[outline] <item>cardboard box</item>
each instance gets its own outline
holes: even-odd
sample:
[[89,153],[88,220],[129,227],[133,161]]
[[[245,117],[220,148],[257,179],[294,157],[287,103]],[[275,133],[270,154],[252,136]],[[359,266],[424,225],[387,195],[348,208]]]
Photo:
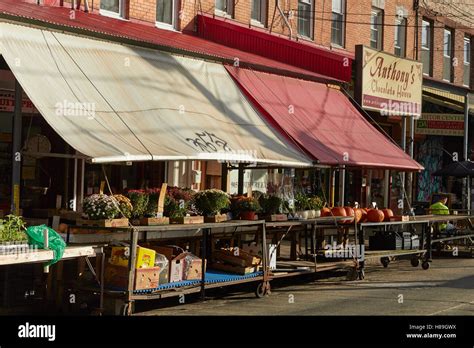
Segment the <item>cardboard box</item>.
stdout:
[[[184,253],[184,263],[183,280],[194,280],[198,279],[198,280],[202,279],[202,264],[203,260],[191,253]],[[204,267],[206,268],[206,264]]]
[[260,264],[261,260],[259,256],[253,255],[239,248],[240,249],[223,249],[214,251],[213,258],[217,261],[219,261],[242,267],[248,267],[255,266]]
[[180,254],[182,255],[179,255],[170,262],[170,270],[169,281],[170,283],[175,282],[179,282],[183,280],[184,270],[184,253]]
[[159,285],[165,284],[170,282],[169,281],[170,265],[169,261],[166,257],[166,256],[157,253],[155,256],[155,267],[159,267],[160,268],[159,273]]
[[[242,249],[249,254],[258,256],[261,258],[263,257],[262,252],[262,245],[260,244],[256,244],[255,242],[252,242],[248,243],[244,243]],[[268,256],[267,261],[268,259],[269,268],[272,270],[276,269],[276,261],[277,251],[276,249],[277,245],[273,244],[267,244],[267,248]]]
[[253,273],[257,271],[257,267],[244,267],[218,262],[212,264],[212,268],[218,270],[225,272],[237,274],[242,275]]
[[[119,266],[108,263],[107,262],[105,266],[104,279],[106,287],[112,287],[122,289],[127,289],[129,277],[128,269],[127,267]],[[146,268],[136,269],[135,274],[135,279],[134,290],[152,289],[158,287],[159,281],[160,267],[152,267],[150,268]]]
[[[156,251],[154,250],[138,246],[137,251],[136,268],[145,268],[154,267]],[[112,247],[110,263],[117,266],[128,267],[130,252],[129,247]]]

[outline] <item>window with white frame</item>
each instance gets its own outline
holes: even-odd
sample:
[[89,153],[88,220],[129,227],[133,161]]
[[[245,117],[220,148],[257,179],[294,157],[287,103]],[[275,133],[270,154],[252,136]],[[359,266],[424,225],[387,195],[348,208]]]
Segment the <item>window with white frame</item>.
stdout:
[[251,17],[252,20],[259,23],[263,25],[265,25],[266,21],[267,1],[268,0],[252,0]]
[[215,14],[221,16],[231,17],[233,12],[233,0],[215,0]]
[[383,50],[383,10],[372,6],[371,17],[371,29],[370,46],[375,49],[379,50]]
[[470,65],[471,61],[471,38],[467,35],[464,39],[464,46],[463,44],[464,52],[464,63],[463,80],[463,84],[466,86],[470,86],[471,69]]
[[170,29],[175,29],[176,15],[176,9],[175,0],[156,0],[156,25],[161,28]]
[[421,59],[423,66],[423,73],[427,75],[431,75],[432,67],[432,37],[431,24],[428,20],[423,20],[422,23],[421,47]]
[[443,80],[447,81],[452,82],[452,72],[453,68],[452,59],[453,55],[452,38],[452,30],[450,29],[444,29],[443,52]]
[[403,17],[399,17],[401,18],[396,18],[395,23],[395,30],[394,51],[395,55],[399,56],[400,57],[405,57],[406,55],[406,39],[407,23],[407,19]]
[[332,0],[332,10],[331,33],[331,43],[342,47],[344,46],[345,32],[345,0]]
[[312,21],[313,15],[312,17],[313,7],[313,0],[298,0],[298,19],[297,24],[298,34],[304,37],[312,38]]
[[103,15],[118,18],[123,18],[124,16],[123,12],[124,4],[124,0],[101,0],[100,3],[100,13]]

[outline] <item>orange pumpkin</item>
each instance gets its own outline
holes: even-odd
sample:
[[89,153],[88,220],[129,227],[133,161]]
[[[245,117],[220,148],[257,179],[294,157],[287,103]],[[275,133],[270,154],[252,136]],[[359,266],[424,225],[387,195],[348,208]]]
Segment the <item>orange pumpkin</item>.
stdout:
[[[355,212],[353,208],[348,206],[345,206],[344,209],[346,213],[346,216],[351,217],[355,217]],[[346,224],[350,224],[354,222],[354,219],[351,219],[343,222]]]
[[384,221],[385,216],[383,212],[381,210],[375,209],[370,209],[367,214],[367,220],[370,222],[380,222]]
[[360,222],[362,222],[362,223],[367,221],[367,217],[368,211],[366,208],[361,208],[360,211],[361,209],[362,216]]
[[331,213],[331,209],[327,207],[325,207],[321,209],[321,216],[329,216],[333,215]]
[[384,221],[388,222],[392,220],[391,219],[394,215],[393,211],[390,209],[383,209],[382,211],[384,215]]
[[356,208],[354,209],[355,223],[357,223],[361,222],[362,218],[367,214],[363,209],[359,208]]
[[331,210],[332,215],[337,216],[347,216],[346,214],[346,210],[342,207],[333,207]]

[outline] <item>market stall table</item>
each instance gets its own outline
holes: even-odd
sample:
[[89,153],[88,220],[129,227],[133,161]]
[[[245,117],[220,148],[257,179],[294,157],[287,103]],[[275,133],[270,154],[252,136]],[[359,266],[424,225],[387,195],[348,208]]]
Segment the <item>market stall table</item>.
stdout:
[[[257,296],[264,296],[270,290],[268,268],[265,225],[265,220],[248,221],[244,220],[232,220],[227,222],[213,223],[187,224],[177,224],[150,226],[114,227],[70,226],[67,235],[68,240],[71,235],[71,229],[88,231],[87,236],[93,240],[95,234],[90,232],[97,231],[102,243],[108,243],[119,240],[128,240],[130,244],[130,254],[128,266],[128,287],[122,291],[114,291],[106,290],[107,294],[113,295],[125,301],[120,314],[129,315],[133,314],[133,305],[135,301],[156,299],[179,296],[200,292],[203,299],[205,298],[205,290],[210,288],[227,286],[251,282],[259,282],[256,291]],[[156,288],[143,290],[134,290],[137,249],[139,240],[144,241],[197,237],[202,237],[201,249],[202,269],[202,279],[163,284]],[[262,251],[262,271],[251,274],[241,275],[228,274],[213,270],[206,270],[206,260],[210,261],[208,250],[208,241],[212,241],[212,230],[229,228],[233,229],[233,233],[238,233],[239,228],[252,226],[261,229]],[[244,234],[249,231],[240,231]]]

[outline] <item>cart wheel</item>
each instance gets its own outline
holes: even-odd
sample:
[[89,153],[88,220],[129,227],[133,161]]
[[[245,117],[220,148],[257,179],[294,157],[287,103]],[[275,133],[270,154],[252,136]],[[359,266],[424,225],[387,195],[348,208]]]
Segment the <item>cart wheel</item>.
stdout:
[[390,262],[390,259],[387,257],[382,257],[380,260],[384,268],[387,268]]
[[347,273],[346,278],[349,281],[354,281],[358,279],[358,273],[356,268],[350,268]]
[[422,268],[425,270],[428,270],[430,267],[430,263],[426,261],[425,260],[422,264]]
[[259,283],[257,286],[255,293],[257,298],[262,298],[269,294],[269,290],[270,285],[268,284],[265,285],[265,283]]
[[364,269],[361,269],[359,272],[359,278],[360,280],[364,280],[365,278],[365,273]]
[[411,265],[414,267],[418,267],[420,263],[419,259],[417,258],[412,258],[411,261]]

